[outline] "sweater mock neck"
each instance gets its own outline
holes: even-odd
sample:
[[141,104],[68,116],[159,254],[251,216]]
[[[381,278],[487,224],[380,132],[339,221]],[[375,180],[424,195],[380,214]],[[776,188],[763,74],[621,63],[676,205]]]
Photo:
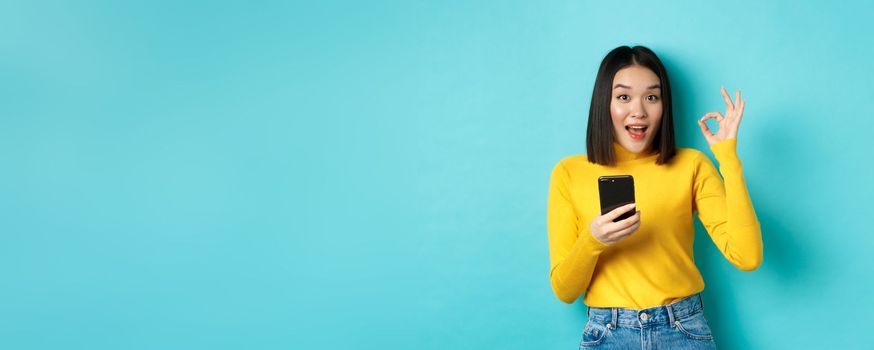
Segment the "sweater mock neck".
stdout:
[[642,153],[634,153],[625,149],[622,145],[615,141],[613,144],[614,153],[617,163],[638,162],[643,162],[651,160],[654,161],[659,156],[658,152]]

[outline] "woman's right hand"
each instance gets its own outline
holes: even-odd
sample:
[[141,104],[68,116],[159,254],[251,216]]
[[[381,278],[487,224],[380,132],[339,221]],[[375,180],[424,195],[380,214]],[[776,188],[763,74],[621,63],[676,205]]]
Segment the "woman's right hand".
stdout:
[[633,215],[627,218],[617,222],[612,221],[624,213],[634,209],[636,203],[632,203],[617,208],[603,215],[596,217],[590,225],[591,234],[598,240],[606,244],[611,245],[616,243],[626,238],[639,229],[640,225],[640,212],[638,211]]

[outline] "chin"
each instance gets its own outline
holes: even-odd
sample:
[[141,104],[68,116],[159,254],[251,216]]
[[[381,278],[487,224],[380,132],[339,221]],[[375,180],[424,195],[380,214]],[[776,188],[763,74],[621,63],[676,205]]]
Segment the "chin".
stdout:
[[626,148],[629,151],[633,153],[639,153],[643,152],[646,148],[646,142],[641,142],[627,141],[623,143],[622,142],[622,146]]

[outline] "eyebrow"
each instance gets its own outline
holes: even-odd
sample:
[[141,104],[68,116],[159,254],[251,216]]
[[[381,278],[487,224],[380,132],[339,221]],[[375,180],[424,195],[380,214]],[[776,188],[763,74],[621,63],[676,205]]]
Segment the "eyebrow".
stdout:
[[[619,88],[626,88],[630,89],[632,87],[621,84],[616,84],[614,87],[614,89]],[[660,88],[660,84],[655,84],[648,87],[647,86],[647,90],[651,89]]]

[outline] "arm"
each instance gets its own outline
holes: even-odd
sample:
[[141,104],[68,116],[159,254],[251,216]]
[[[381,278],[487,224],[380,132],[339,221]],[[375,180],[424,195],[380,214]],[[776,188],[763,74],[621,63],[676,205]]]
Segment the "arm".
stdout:
[[741,163],[736,152],[736,139],[726,139],[710,146],[719,163],[724,182],[720,177],[710,160],[702,154],[696,164],[696,173],[694,183],[695,204],[699,218],[715,244],[729,262],[742,271],[754,271],[763,261],[763,246],[760,227],[743,177]]
[[568,172],[560,161],[554,168],[551,175],[548,199],[547,217],[547,224],[550,258],[550,278],[553,291],[560,300],[569,304],[574,302],[588,288],[599,254],[609,246],[597,240],[589,231],[588,225],[580,224],[580,218],[575,214],[573,205],[570,199],[568,188]]
[[[701,154],[696,162],[694,186],[695,206],[698,211],[699,218],[714,242],[725,257],[740,270],[749,271],[756,269],[763,261],[763,246],[760,227],[750,199],[742,172],[741,162],[736,154],[737,137],[745,106],[745,100],[741,99],[740,91],[736,91],[734,102],[729,96],[724,86],[721,91],[726,107],[725,116],[718,112],[709,112],[698,121],[702,133],[720,164],[720,168],[724,179],[724,184],[709,159]],[[717,133],[713,134],[704,122],[708,119],[715,119],[719,126]]]

